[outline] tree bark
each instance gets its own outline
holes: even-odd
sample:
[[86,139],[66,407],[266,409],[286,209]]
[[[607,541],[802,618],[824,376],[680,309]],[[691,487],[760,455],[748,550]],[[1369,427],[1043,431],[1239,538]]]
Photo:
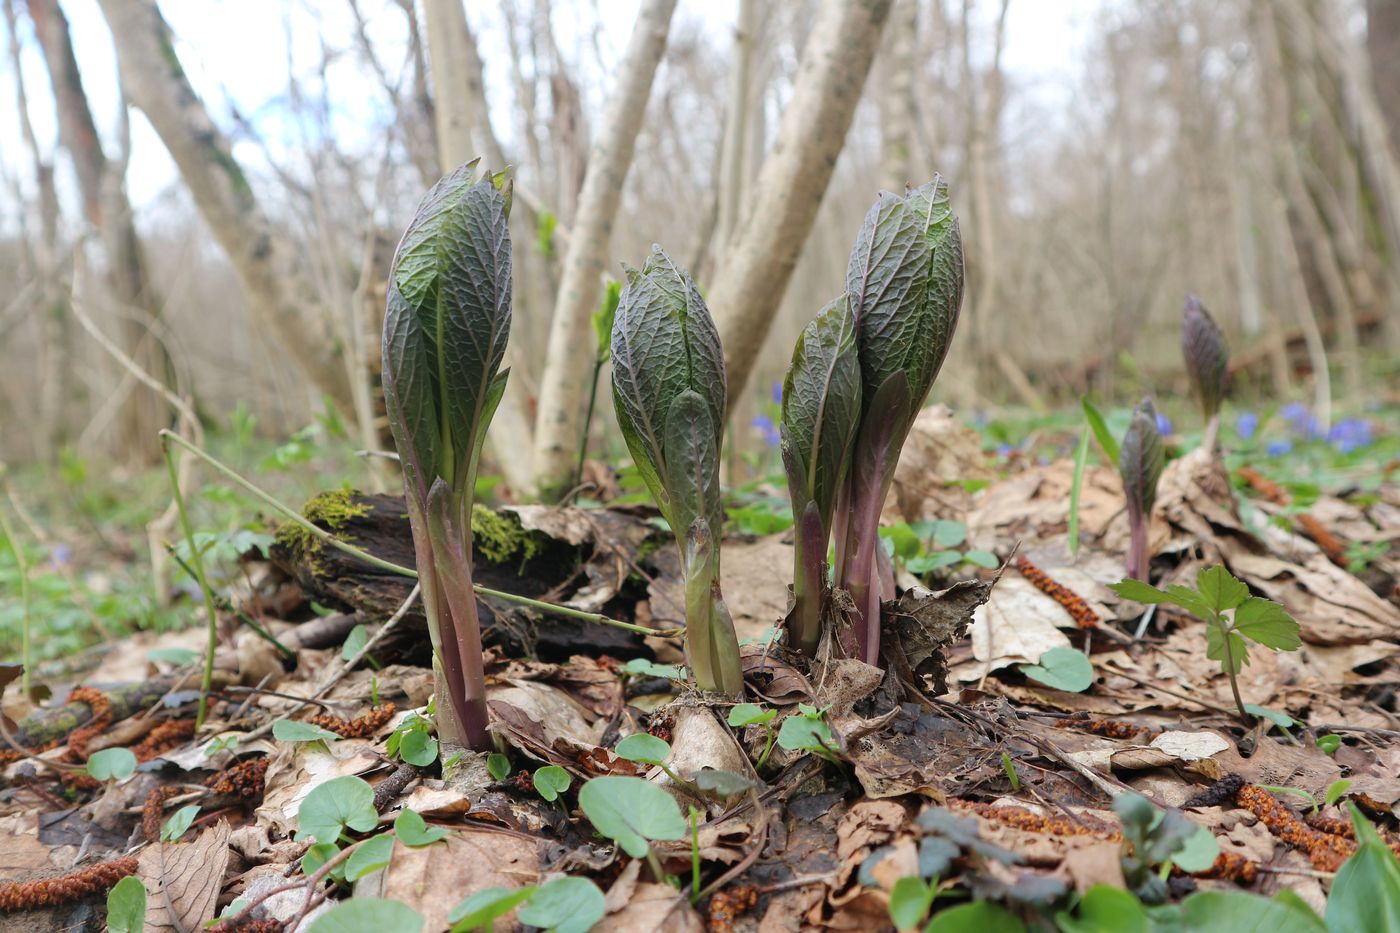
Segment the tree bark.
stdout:
[[100,6],[112,33],[123,82],[133,104],[145,114],[173,158],[204,221],[229,258],[248,300],[250,318],[270,337],[277,339],[319,390],[328,396],[341,411],[353,414],[354,406],[348,378],[322,323],[315,316],[316,301],[298,293],[292,279],[294,245],[274,236],[272,224],[233,155],[229,140],[216,125],[194,91],[177,57],[170,29],[153,0],[100,0]]
[[[161,304],[148,278],[143,248],[135,228],[132,209],[124,188],[123,165],[109,160],[101,143],[82,82],[72,44],[68,21],[56,0],[29,0],[28,7],[41,45],[56,104],[60,141],[74,163],[86,219],[100,234],[106,256],[105,277],[124,323],[125,349],[140,366],[167,387],[175,382],[172,362],[163,344],[151,333],[150,326],[159,319]],[[123,408],[119,441],[128,456],[142,462],[153,462],[161,456],[157,436],[169,409],[158,395],[135,388]]]
[[609,256],[613,226],[621,201],[622,187],[631,164],[655,74],[665,49],[676,0],[644,0],[630,42],[619,66],[617,82],[596,142],[590,154],[576,218],[571,230],[542,375],[532,468],[537,489],[555,487],[567,480],[577,455],[583,412],[591,382],[593,343],[590,320],[602,297],[602,275]]
[[[754,101],[752,82],[753,63],[758,17],[757,0],[740,0],[733,50],[734,61],[732,69],[721,156],[716,235],[719,242],[719,254],[723,254],[733,236],[737,225],[744,185],[747,130],[750,123],[750,108]],[[692,268],[692,274],[700,274],[697,269]]]
[[843,146],[893,0],[825,0],[809,35],[794,83],[794,92],[784,112],[775,142],[760,171],[746,218],[725,258],[709,302],[716,319],[727,357],[729,406],[732,410],[741,398],[811,228]]

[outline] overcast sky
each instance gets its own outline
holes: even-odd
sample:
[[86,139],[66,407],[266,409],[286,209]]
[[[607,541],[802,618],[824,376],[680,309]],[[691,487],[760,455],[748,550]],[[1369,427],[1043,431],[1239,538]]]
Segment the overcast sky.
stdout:
[[[353,23],[345,0],[167,0],[160,5],[177,37],[178,52],[195,86],[223,127],[232,127],[230,105],[253,123],[276,155],[298,144],[298,130],[286,119],[289,70],[305,79],[319,65],[321,36],[333,48],[351,48]],[[1065,105],[1098,0],[1016,0],[1010,8],[1004,61],[1011,81],[1034,106],[1052,108]],[[73,30],[77,56],[100,131],[108,132],[117,122],[116,65],[109,35],[96,0],[62,0]],[[372,148],[384,119],[382,94],[355,54],[334,61],[327,76],[333,102],[332,131],[351,148]],[[599,39],[606,60],[624,47],[640,0],[556,0],[554,25],[564,54],[592,68],[593,54],[583,52],[597,15],[603,16]],[[129,192],[138,210],[151,204],[177,180],[174,167],[155,133],[139,114],[133,113]],[[467,9],[487,63],[489,91],[508,108],[510,79],[498,3],[467,0]],[[20,137],[13,72],[8,59],[0,70],[0,156],[6,175],[19,178],[28,191],[33,167]],[[49,151],[57,138],[47,76],[27,22],[22,17],[20,32],[26,48],[23,60],[32,121],[41,144]],[[403,14],[388,0],[361,0],[384,65],[394,71],[402,66],[406,46]],[[738,0],[681,0],[679,15],[701,19],[722,47],[731,31]],[[255,168],[264,160],[253,142],[238,142],[235,155]],[[7,189],[0,193],[0,213],[7,228],[14,217],[14,204]],[[605,83],[586,73],[582,84],[594,96],[603,93]],[[71,193],[70,169],[59,159],[59,180],[66,197]],[[504,112],[494,121],[508,146],[512,122]]]

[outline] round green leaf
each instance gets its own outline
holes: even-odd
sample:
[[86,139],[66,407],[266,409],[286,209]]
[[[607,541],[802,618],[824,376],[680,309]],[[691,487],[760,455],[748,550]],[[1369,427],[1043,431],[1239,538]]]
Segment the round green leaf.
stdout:
[[756,704],[742,703],[731,708],[728,717],[728,724],[733,727],[740,727],[752,724],[761,724],[770,722],[776,717],[777,711],[772,709],[764,709]]
[[595,883],[585,878],[566,876],[552,880],[538,889],[517,915],[520,922],[545,929],[554,933],[585,933],[605,915],[606,907],[604,895]]
[[346,879],[353,882],[388,865],[392,856],[394,835],[390,833],[383,833],[364,842],[350,854],[347,862]]
[[402,811],[396,819],[394,825],[395,836],[406,846],[415,848],[430,845],[443,839],[448,835],[447,830],[437,827],[428,827],[422,816],[415,811],[406,809]]
[[102,750],[93,754],[87,761],[87,771],[90,776],[100,781],[123,780],[133,775],[137,765],[137,759],[129,749],[117,747]]
[[365,624],[357,624],[348,634],[342,646],[342,660],[349,661],[367,644],[369,635],[368,628]]
[[[1369,904],[1359,916],[1358,926],[1326,925],[1305,905],[1233,891],[1201,891],[1182,901],[1181,910],[1184,929],[1205,931],[1240,930],[1266,930],[1270,933],[1323,933],[1327,930],[1355,930],[1386,929],[1385,925],[1373,925],[1382,919],[1374,911],[1374,904]],[[1333,899],[1329,898],[1329,914]]]
[[1097,933],[1108,930],[1118,933],[1147,933],[1149,926],[1148,915],[1138,898],[1124,889],[1105,884],[1099,884],[1089,889],[1081,899],[1074,914],[1062,911],[1056,915],[1056,922],[1062,933]]
[[[778,744],[785,749],[801,751],[812,750],[823,751],[835,745],[835,741],[829,727],[820,714],[813,709],[812,713],[803,712],[788,716],[782,721],[777,740]],[[800,710],[806,705],[799,705]]]
[[671,751],[670,744],[659,738],[646,733],[638,733],[626,737],[619,742],[615,749],[617,755],[628,760],[651,764],[662,764],[669,758]]
[[566,770],[556,765],[547,765],[535,771],[532,778],[534,786],[542,798],[549,802],[553,802],[571,786],[572,778]]
[[639,676],[656,677],[674,680],[679,680],[683,676],[681,668],[673,665],[660,664],[648,659],[638,658],[627,661],[623,669],[628,674]]
[[1171,861],[1181,870],[1189,873],[1205,871],[1213,865],[1220,852],[1220,847],[1213,833],[1207,827],[1199,827],[1197,831],[1186,837],[1180,849],[1171,857]]
[[925,928],[924,933],[988,933],[993,930],[999,933],[1024,933],[1025,927],[1020,919],[1005,909],[989,901],[979,901],[960,905],[938,912]]
[[360,777],[347,775],[331,779],[312,789],[303,801],[298,812],[298,825],[297,840],[314,839],[319,842],[334,842],[345,829],[366,833],[376,827],[379,816],[374,806],[374,795],[372,787]]
[[356,897],[341,902],[316,918],[309,928],[309,933],[418,933],[422,930],[424,918],[407,905],[399,901],[379,898]]
[[704,767],[692,776],[697,789],[726,798],[746,791],[753,787],[755,783],[751,778],[736,773]]
[[334,741],[342,738],[339,734],[310,723],[285,719],[276,721],[273,725],[273,737],[279,741],[300,742],[323,741]]
[[985,569],[997,569],[1001,563],[995,554],[985,550],[975,549],[966,551],[963,555],[963,561]]
[[452,924],[451,933],[473,933],[508,913],[535,893],[537,888],[532,885],[514,889],[496,886],[487,888],[472,895],[452,909],[447,920]]
[[107,899],[107,921],[109,933],[141,933],[144,929],[147,895],[142,880],[130,875],[119,880],[109,893]]
[[1080,651],[1067,647],[1057,647],[1049,650],[1042,655],[1038,664],[1020,666],[1020,670],[1028,677],[1055,689],[1071,692],[1079,692],[1086,689],[1092,684],[1094,677],[1093,667],[1088,658]]
[[898,878],[889,894],[889,914],[896,928],[900,930],[913,929],[922,921],[932,903],[934,889],[921,878],[915,875]]
[[593,779],[584,784],[579,793],[579,805],[597,830],[603,835],[616,841],[622,849],[636,859],[648,854],[648,840],[676,840],[686,837],[689,828],[674,798],[663,789],[640,778],[615,776],[607,776]]
[[201,808],[197,805],[192,804],[181,808],[177,811],[165,822],[160,832],[160,839],[167,842],[178,840],[189,827]]
[[398,754],[403,761],[419,767],[425,767],[432,764],[438,758],[439,746],[438,740],[422,729],[410,729],[402,734],[398,748]]
[[511,774],[512,768],[509,758],[504,754],[497,752],[488,753],[486,764],[488,772],[495,781],[503,781]]
[[147,660],[154,662],[165,662],[179,666],[183,666],[192,663],[200,657],[199,652],[193,649],[181,647],[166,647],[153,649],[147,652]]

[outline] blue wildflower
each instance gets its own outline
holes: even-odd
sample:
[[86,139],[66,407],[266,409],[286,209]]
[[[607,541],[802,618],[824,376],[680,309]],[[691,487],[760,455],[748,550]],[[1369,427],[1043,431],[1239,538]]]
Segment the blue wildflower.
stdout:
[[780,432],[772,418],[767,415],[759,415],[753,419],[752,426],[758,429],[767,445],[772,446],[778,446],[781,440]]
[[1305,405],[1295,402],[1285,406],[1281,411],[1281,415],[1289,424],[1295,433],[1309,439],[1317,439],[1323,436],[1320,423],[1316,417],[1310,413]]
[[782,381],[776,380],[771,383],[770,391],[771,399],[774,404],[780,405],[783,398],[783,385]]
[[60,568],[69,564],[71,559],[71,550],[67,545],[61,544],[55,544],[50,549],[50,564],[56,569]]
[[1239,437],[1243,440],[1251,440],[1255,434],[1258,426],[1259,420],[1257,414],[1253,412],[1247,411],[1242,413],[1237,417],[1236,426],[1236,431]]
[[1172,434],[1173,430],[1173,426],[1169,418],[1163,413],[1159,411],[1156,414],[1156,425],[1159,433],[1163,436],[1168,436]]
[[1007,443],[1000,443],[996,449],[996,453],[1000,456],[1005,457],[1010,455],[1015,448],[1011,445]]
[[1328,432],[1327,439],[1339,452],[1347,454],[1370,445],[1372,441],[1372,431],[1370,423],[1364,419],[1348,418],[1339,422]]
[[1266,453],[1272,457],[1277,457],[1289,453],[1293,448],[1293,442],[1289,439],[1282,439],[1269,442],[1266,448]]

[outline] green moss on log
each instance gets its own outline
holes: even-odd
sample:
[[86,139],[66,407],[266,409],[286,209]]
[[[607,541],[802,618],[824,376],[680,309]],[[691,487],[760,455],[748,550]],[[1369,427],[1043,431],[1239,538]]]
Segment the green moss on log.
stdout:
[[[372,507],[369,503],[355,502],[355,491],[335,490],[319,494],[307,502],[302,509],[303,516],[309,521],[333,533],[338,532],[350,523],[352,519],[368,515]],[[292,553],[299,553],[309,558],[318,553],[324,542],[300,524],[288,521],[279,527],[275,542]],[[337,535],[341,540],[352,541],[352,536]]]

